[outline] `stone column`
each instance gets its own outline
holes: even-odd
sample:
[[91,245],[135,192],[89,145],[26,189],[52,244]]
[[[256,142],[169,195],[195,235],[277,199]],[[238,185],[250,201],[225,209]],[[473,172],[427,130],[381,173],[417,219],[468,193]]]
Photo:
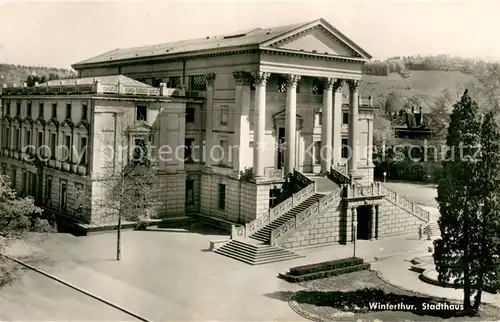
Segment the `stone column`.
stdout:
[[368,141],[367,154],[367,165],[369,166],[373,165],[372,159],[373,151],[373,120],[374,119],[370,118],[367,120],[368,130],[368,138],[367,143]]
[[297,113],[296,100],[297,102],[296,91],[297,84],[300,80],[300,76],[294,75],[287,75],[287,92],[286,101],[285,124],[285,140],[286,152],[285,169],[286,173],[291,173],[295,169],[296,147],[296,117]]
[[374,203],[371,207],[371,234],[370,238],[371,240],[375,240],[376,238],[376,230],[377,226],[376,217],[377,207]]
[[342,143],[342,101],[343,97],[342,90],[344,82],[343,80],[337,79],[334,84],[332,89],[334,97],[332,119],[332,164],[334,167],[338,165],[341,160]]
[[211,166],[212,164],[213,132],[213,112],[214,92],[214,88],[215,74],[212,73],[205,75],[206,85],[206,114],[205,135],[206,153],[205,166]]
[[357,232],[356,230],[357,226],[355,226],[355,224],[357,220],[357,208],[355,207],[353,207],[349,210],[351,210],[350,226],[349,228],[351,233],[350,234],[350,238],[347,240],[350,240],[352,243],[357,237]]
[[349,109],[350,109],[348,129],[348,139],[350,151],[350,156],[348,163],[349,175],[355,176],[357,175],[358,151],[358,116],[359,94],[358,90],[360,81],[356,80],[350,80],[348,81],[350,93],[349,101],[350,103]]
[[324,78],[323,99],[322,118],[321,141],[321,151],[320,155],[321,159],[321,172],[329,171],[332,161],[332,143],[333,131],[332,133],[333,125],[333,86],[335,82],[335,78]]
[[233,145],[232,154],[233,171],[236,176],[247,167],[251,167],[251,163],[249,159],[250,150],[248,140],[250,133],[249,113],[250,111],[250,92],[251,76],[249,72],[234,72],[233,75],[236,82],[235,105],[235,114],[234,137],[233,141],[238,147],[236,149]]
[[253,159],[253,173],[254,177],[264,177],[264,167],[263,152],[264,146],[266,122],[266,84],[270,74],[265,72],[256,72],[254,75],[256,87],[255,91],[254,110],[254,136]]

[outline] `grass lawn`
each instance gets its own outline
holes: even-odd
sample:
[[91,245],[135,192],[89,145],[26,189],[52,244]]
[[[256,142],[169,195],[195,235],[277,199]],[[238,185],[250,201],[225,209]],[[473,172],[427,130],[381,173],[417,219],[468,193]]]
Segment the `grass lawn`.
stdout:
[[[291,297],[290,304],[298,313],[314,321],[348,321],[357,320],[372,321],[376,320],[389,321],[434,321],[438,320],[459,321],[497,321],[500,317],[500,309],[489,305],[482,305],[478,316],[464,316],[460,310],[454,310],[453,306],[457,307],[460,303],[416,294],[393,286],[380,279],[374,271],[363,271],[329,278],[299,283],[306,289],[297,292]],[[404,303],[405,307],[392,310],[380,308],[369,308],[373,305],[384,304],[400,305]],[[426,309],[429,304],[440,306]]]
[[409,183],[407,182],[387,182],[383,184],[388,188],[398,193],[403,197],[418,204],[425,206],[432,207],[438,207],[438,203],[435,199],[437,196],[437,186],[433,184]]

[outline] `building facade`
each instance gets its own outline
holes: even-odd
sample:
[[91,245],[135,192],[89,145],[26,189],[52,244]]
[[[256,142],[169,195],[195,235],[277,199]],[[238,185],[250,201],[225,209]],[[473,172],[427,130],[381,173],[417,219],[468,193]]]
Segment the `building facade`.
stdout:
[[[154,145],[167,145],[171,148],[182,147],[181,157],[160,165],[165,174],[165,204],[157,215],[166,218],[186,214],[231,227],[234,239],[249,238],[259,230],[268,229],[266,242],[284,247],[306,246],[305,240],[315,240],[319,243],[348,242],[357,234],[352,227],[356,216],[363,218],[362,225],[367,238],[381,237],[415,230],[419,224],[425,223],[425,214],[413,204],[373,183],[372,145],[374,108],[370,98],[361,98],[359,91],[362,65],[372,57],[322,18],[311,22],[271,28],[260,28],[219,36],[144,47],[114,50],[73,65],[82,80],[126,77],[129,82],[139,82],[153,91],[178,94],[154,97],[148,108],[154,110],[148,124],[157,140]],[[87,106],[92,107],[94,130],[103,129],[102,119],[115,110],[116,104],[134,111],[150,97],[114,94],[115,103],[103,102],[90,94]],[[279,219],[315,195],[324,207],[308,213],[301,225],[288,229],[269,228],[268,224]],[[95,139],[93,139],[91,165],[78,180],[94,176],[98,162]],[[305,230],[319,234],[317,238],[302,238],[300,231]],[[8,93],[4,100],[25,102],[26,97],[13,97]],[[316,219],[322,226],[320,234],[317,228],[308,228]],[[322,193],[317,193],[325,176],[329,177]],[[8,123],[17,116],[11,110]],[[323,226],[328,220],[335,220],[335,224]],[[77,95],[77,106],[81,105],[82,99]],[[95,133],[90,125],[89,138]],[[81,120],[74,118],[73,123],[79,125]],[[62,113],[59,122],[66,124]]]

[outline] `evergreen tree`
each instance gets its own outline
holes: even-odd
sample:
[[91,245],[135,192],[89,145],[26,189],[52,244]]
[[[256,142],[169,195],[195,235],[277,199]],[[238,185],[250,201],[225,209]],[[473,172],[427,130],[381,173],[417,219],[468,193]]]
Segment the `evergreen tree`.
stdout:
[[478,193],[478,179],[477,175],[478,163],[475,154],[480,144],[481,117],[477,104],[472,101],[466,89],[460,101],[455,104],[450,120],[450,125],[448,129],[447,142],[448,151],[443,162],[443,171],[439,181],[437,199],[441,216],[438,221],[441,233],[441,238],[435,241],[435,248],[434,259],[438,273],[438,279],[442,282],[448,282],[454,278],[456,286],[463,286],[464,296],[464,309],[468,311],[472,310],[470,298],[472,293],[471,274],[474,246],[477,241],[478,227],[478,215],[481,209],[481,199]]
[[473,264],[472,281],[474,288],[477,292],[475,297],[474,306],[475,311],[477,311],[481,302],[482,290],[498,290],[500,287],[500,262],[499,258],[500,250],[500,151],[500,128],[497,123],[496,116],[494,111],[490,111],[484,119],[481,131],[481,156],[478,165],[479,195],[482,196],[482,211],[480,217],[479,238],[478,242],[472,245],[474,251],[475,259]]

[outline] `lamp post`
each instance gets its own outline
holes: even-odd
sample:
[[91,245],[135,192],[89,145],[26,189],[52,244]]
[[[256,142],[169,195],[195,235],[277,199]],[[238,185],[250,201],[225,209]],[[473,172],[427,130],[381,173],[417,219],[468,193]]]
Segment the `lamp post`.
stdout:
[[384,178],[384,184],[386,181],[386,176],[387,174],[384,170],[383,174]]
[[353,221],[353,257],[356,257],[356,247],[357,231],[357,221]]

